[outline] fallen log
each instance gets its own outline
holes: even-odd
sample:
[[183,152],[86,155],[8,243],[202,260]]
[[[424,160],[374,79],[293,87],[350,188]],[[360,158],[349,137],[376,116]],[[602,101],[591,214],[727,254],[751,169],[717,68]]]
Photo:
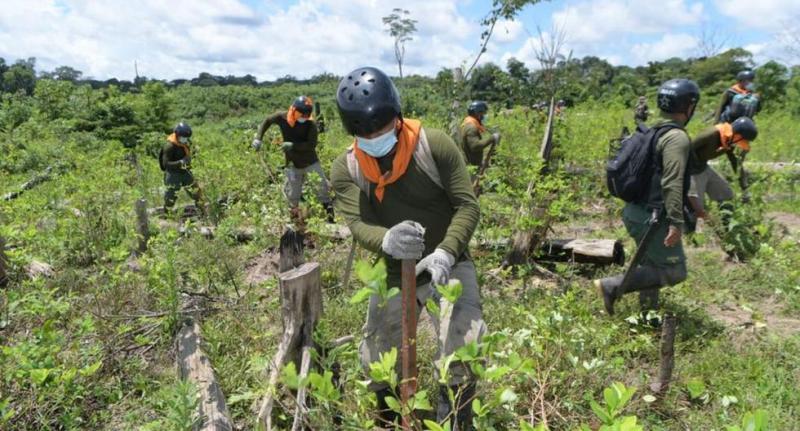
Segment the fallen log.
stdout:
[[[302,356],[313,347],[313,340],[312,335],[317,322],[321,318],[322,312],[321,274],[319,263],[304,263],[297,268],[281,273],[279,277],[281,300],[281,312],[284,329],[283,335],[277,351],[271,363],[267,394],[261,404],[258,416],[258,422],[264,425],[267,431],[274,430],[272,412],[279,375],[285,364],[291,361],[297,365],[300,361],[301,378],[303,370]],[[305,409],[298,398],[298,408],[295,415],[295,425],[304,421]]]
[[29,277],[32,279],[36,279],[40,277],[49,278],[53,276],[54,272],[52,267],[50,264],[42,262],[36,260],[32,260],[26,269]]
[[193,428],[194,431],[232,431],[233,427],[228,411],[224,395],[216,378],[211,362],[201,347],[201,336],[199,324],[192,317],[186,317],[178,333],[177,342],[177,360],[181,379],[189,381],[197,387],[199,396],[198,411],[200,418]]
[[17,198],[22,195],[25,191],[29,190],[42,183],[51,179],[52,166],[48,166],[42,174],[35,176],[30,180],[26,182],[22,185],[18,191],[7,193],[3,198],[4,201],[10,201]]
[[564,261],[605,265],[624,265],[625,257],[623,244],[619,241],[615,240],[554,239],[545,242],[542,246],[536,260],[543,261]]

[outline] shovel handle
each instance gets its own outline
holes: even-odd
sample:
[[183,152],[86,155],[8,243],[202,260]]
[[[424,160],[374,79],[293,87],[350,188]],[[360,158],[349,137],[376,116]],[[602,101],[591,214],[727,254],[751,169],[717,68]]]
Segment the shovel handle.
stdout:
[[[401,269],[402,279],[401,283],[402,305],[402,335],[401,354],[402,368],[401,397],[404,407],[413,398],[417,387],[417,363],[416,358],[417,348],[416,343],[417,321],[416,278],[416,261],[412,259],[403,259]],[[411,431],[414,423],[413,412],[402,415],[402,429]]]

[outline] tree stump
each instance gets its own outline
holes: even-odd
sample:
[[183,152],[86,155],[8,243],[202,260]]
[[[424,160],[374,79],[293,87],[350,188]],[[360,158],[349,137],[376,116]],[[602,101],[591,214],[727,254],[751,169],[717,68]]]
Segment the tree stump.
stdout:
[[[271,364],[267,395],[262,402],[258,417],[259,422],[263,424],[268,431],[274,429],[272,418],[272,412],[278,379],[283,366],[290,361],[295,363],[303,376],[302,372],[308,373],[309,361],[301,361],[301,357],[308,355],[313,347],[313,340],[312,335],[316,325],[322,314],[321,272],[319,264],[314,262],[303,264],[297,268],[279,274],[281,301],[281,312],[284,329],[281,342]],[[298,408],[295,415],[295,423],[293,429],[303,423],[305,410],[304,402],[305,390],[298,395]],[[286,261],[282,256],[282,264]]]
[[660,393],[666,390],[670,383],[674,366],[674,343],[676,330],[677,320],[675,316],[671,314],[667,314],[664,318],[661,337],[661,356],[658,380],[651,385],[651,390],[655,393]]
[[137,251],[138,254],[144,254],[147,250],[149,237],[150,233],[149,228],[149,223],[147,203],[146,199],[140,198],[135,203],[135,212],[137,220],[137,224],[136,226],[138,242]]
[[201,348],[201,336],[199,324],[192,317],[186,317],[177,336],[177,359],[179,367],[179,372],[181,379],[187,380],[196,385],[199,395],[199,404],[198,409],[200,418],[193,428],[194,431],[231,431],[233,427],[226,404],[224,395],[216,379],[212,364]]

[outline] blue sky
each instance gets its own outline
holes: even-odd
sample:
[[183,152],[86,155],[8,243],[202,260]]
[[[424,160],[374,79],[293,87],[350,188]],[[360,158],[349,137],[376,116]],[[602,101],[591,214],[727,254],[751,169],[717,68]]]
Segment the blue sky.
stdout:
[[[203,71],[219,74],[252,74],[262,80],[289,75],[305,77],[324,72],[343,74],[359,65],[375,65],[396,72],[392,42],[379,19],[396,7],[406,8],[418,22],[418,32],[406,47],[406,73],[434,74],[441,69],[471,62],[478,50],[481,30],[479,23],[491,7],[491,0],[415,0],[393,1],[365,0],[146,0],[3,0],[3,12],[0,16],[0,56],[11,62],[18,58],[37,57],[39,69],[49,70],[61,65],[71,65],[96,78],[133,78],[135,60],[142,75],[167,79],[193,77]],[[722,47],[744,46],[752,51],[758,64],[773,59],[788,63],[800,63],[783,50],[781,33],[800,20],[800,0],[561,0],[527,7],[513,22],[500,23],[483,59],[503,65],[512,56],[536,68],[535,51],[538,46],[537,28],[547,33],[561,27],[566,33],[565,51],[572,51],[575,56],[595,55],[616,64],[638,65],[675,56],[698,56],[702,32],[712,33]]]

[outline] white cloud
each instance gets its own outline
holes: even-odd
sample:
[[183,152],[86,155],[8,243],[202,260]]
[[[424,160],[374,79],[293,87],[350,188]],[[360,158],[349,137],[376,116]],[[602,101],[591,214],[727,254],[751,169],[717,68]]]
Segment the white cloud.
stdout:
[[[143,0],[134,2],[118,0],[100,2],[91,0],[3,0],[3,12],[0,16],[0,55],[8,59],[38,57],[38,70],[49,70],[61,65],[70,65],[95,78],[117,77],[130,79],[134,76],[133,62],[138,61],[140,75],[167,79],[195,77],[199,72],[242,75],[249,73],[261,79],[272,79],[290,74],[301,78],[325,72],[342,74],[356,67],[367,64],[379,66],[392,73],[396,71],[392,39],[385,32],[381,17],[387,15],[395,5],[375,0],[302,0],[284,9],[273,6],[261,13],[239,0]],[[460,64],[470,52],[462,46],[465,40],[477,32],[477,24],[464,17],[452,0],[406,0],[400,6],[410,11],[417,24],[418,31],[406,45],[407,73],[434,73],[441,68]]]
[[497,22],[493,35],[493,40],[503,44],[513,42],[519,39],[524,30],[522,22],[503,20]]
[[685,57],[692,53],[696,48],[698,41],[696,37],[688,34],[665,34],[661,39],[651,43],[639,43],[634,45],[631,50],[634,61],[638,64],[643,64],[649,61],[665,60],[674,57]]
[[721,13],[737,21],[744,25],[741,27],[734,27],[733,30],[738,31],[747,31],[748,27],[755,27],[771,31],[778,31],[781,27],[781,23],[788,19],[793,19],[795,27],[797,24],[797,19],[800,19],[800,1],[796,0],[760,0],[756,1],[748,0],[715,0],[715,4]]
[[557,27],[567,30],[569,42],[576,44],[588,44],[612,41],[616,41],[631,34],[651,34],[667,32],[678,27],[698,24],[703,14],[703,3],[692,3],[685,0],[664,0],[660,2],[646,1],[633,2],[626,0],[597,0],[582,2],[568,6],[553,14],[553,21]]

